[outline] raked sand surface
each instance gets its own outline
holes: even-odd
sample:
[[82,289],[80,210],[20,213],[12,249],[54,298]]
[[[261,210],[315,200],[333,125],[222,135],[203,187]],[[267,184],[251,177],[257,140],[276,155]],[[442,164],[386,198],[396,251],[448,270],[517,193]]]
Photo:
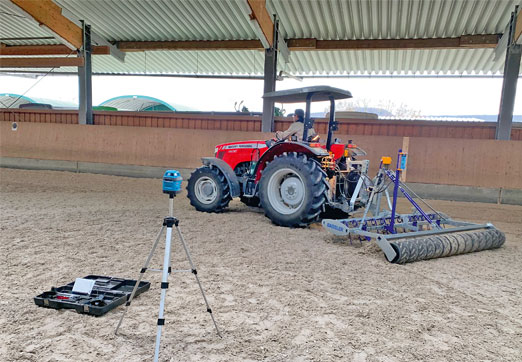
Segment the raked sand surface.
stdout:
[[[507,242],[501,249],[403,265],[390,265],[374,243],[351,245],[316,226],[304,229],[278,228],[259,210],[233,200],[227,212],[220,214],[201,213],[192,208],[184,193],[175,198],[175,210],[217,322],[223,333],[223,339],[216,335],[193,276],[187,273],[171,275],[166,301],[165,322],[160,361],[522,361],[522,206],[433,201],[435,207],[457,219],[479,222],[491,222],[506,233]],[[161,193],[161,180],[58,172],[0,169],[0,326],[0,361],[152,361],[159,303],[161,274],[148,272],[144,278],[152,282],[151,289],[134,300],[117,337],[113,332],[124,307],[118,308],[101,317],[78,314],[72,311],[41,308],[34,304],[33,297],[55,286],[63,285],[88,274],[136,278],[168,211],[168,197]],[[173,237],[173,268],[180,269],[189,267],[178,239]],[[164,240],[153,258],[152,267],[162,267]]]

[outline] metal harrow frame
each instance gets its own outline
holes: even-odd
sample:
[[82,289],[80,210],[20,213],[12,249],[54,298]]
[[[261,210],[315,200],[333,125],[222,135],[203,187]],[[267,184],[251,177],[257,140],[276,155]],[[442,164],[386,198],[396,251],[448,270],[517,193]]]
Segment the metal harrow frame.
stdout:
[[[446,215],[436,211],[417,195],[414,195],[433,211],[427,214],[410,195],[406,189],[415,194],[412,190],[400,181],[400,172],[406,168],[406,155],[399,150],[396,173],[389,170],[390,158],[383,158],[363,216],[364,217],[338,220],[332,219],[325,219],[321,222],[324,228],[336,235],[349,237],[356,236],[361,240],[369,240],[374,239],[384,253],[387,260],[392,263],[405,263],[501,247],[505,240],[505,236],[490,223],[482,224],[453,220]],[[399,189],[416,210],[410,214],[400,214],[396,212],[397,199]],[[380,210],[382,192],[386,195],[390,210]],[[391,203],[387,189],[392,182],[394,184],[393,203]],[[384,184],[387,179],[391,180],[389,184]],[[367,217],[370,210],[373,216]]]

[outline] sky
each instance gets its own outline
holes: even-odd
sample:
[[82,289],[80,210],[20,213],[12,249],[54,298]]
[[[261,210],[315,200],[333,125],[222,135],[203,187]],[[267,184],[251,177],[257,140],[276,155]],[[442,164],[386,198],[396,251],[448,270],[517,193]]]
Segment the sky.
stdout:
[[[277,82],[276,89],[280,90],[315,85],[327,85],[351,91],[354,98],[402,103],[413,109],[419,110],[422,116],[441,115],[478,115],[483,114],[494,115],[498,113],[501,94],[502,78],[418,78],[306,78],[301,81],[288,78]],[[262,112],[263,80],[184,78],[172,77],[120,76],[93,76],[93,105],[98,105],[105,100],[122,95],[144,95],[158,98],[176,106],[180,105],[199,111],[226,111],[233,112],[235,102],[243,101],[250,111]],[[78,76],[50,75],[36,78],[4,75],[0,75],[0,93],[9,93],[24,94],[29,98],[33,97],[49,99],[78,104]],[[520,88],[516,98],[514,114],[522,114],[522,92]],[[312,105],[312,112],[323,112],[327,103],[317,103]],[[287,104],[283,107],[289,113],[302,105]]]

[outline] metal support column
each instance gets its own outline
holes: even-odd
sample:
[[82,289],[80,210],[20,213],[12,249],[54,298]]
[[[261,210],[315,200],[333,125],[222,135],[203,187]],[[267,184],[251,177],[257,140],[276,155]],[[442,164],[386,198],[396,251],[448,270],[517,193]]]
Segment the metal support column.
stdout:
[[514,35],[518,10],[518,6],[515,11],[512,13],[510,21],[508,43],[506,52],[500,108],[497,122],[495,138],[499,140],[510,140],[511,134],[513,113],[516,93],[517,84],[520,68],[522,50],[522,46],[515,43]]
[[78,67],[79,85],[79,124],[93,124],[92,103],[92,71],[91,54],[92,50],[91,43],[91,27],[82,20],[83,40],[83,46],[80,52],[80,56],[84,57],[84,66]]
[[[278,20],[274,18],[274,40],[272,48],[265,49],[264,78],[264,94],[275,91],[276,87],[277,65],[277,55],[278,33]],[[263,99],[263,106],[262,123],[261,132],[274,132],[274,102],[271,100]]]
[[[271,48],[265,50],[264,82],[264,94],[270,92],[275,91],[276,85],[276,75],[277,71],[276,67],[277,59],[277,53],[275,49]],[[263,100],[262,128],[261,131],[264,132],[273,132],[274,128],[274,103],[272,100],[264,99]]]

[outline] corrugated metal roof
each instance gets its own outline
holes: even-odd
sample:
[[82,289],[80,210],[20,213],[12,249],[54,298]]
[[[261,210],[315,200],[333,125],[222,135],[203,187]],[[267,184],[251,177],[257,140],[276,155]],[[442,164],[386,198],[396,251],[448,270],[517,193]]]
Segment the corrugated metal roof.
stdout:
[[456,37],[463,35],[503,33],[514,7],[522,2],[515,0],[384,0],[379,1],[357,0],[350,1],[338,0],[308,1],[268,0],[268,6],[279,16],[287,38],[306,38],[313,37],[324,40],[351,39],[382,39]]
[[[383,39],[457,37],[463,35],[502,33],[516,4],[522,4],[520,0],[313,0],[267,0],[267,8],[278,15],[285,38],[315,38],[325,40],[354,39]],[[155,0],[151,1],[131,0],[91,1],[79,0],[55,0],[58,4],[78,17],[91,23],[96,30],[109,41],[186,40],[211,40],[256,39],[256,35],[240,5],[244,0]]]
[[[2,43],[8,44],[31,45],[54,44],[60,44],[60,42],[52,37],[47,31],[38,26],[38,24],[32,19],[28,19],[25,13],[15,6],[8,0],[0,0],[0,38]],[[41,38],[39,39],[13,40],[4,40],[7,38]],[[43,38],[50,38],[52,39],[40,39]]]
[[[324,40],[458,37],[464,35],[502,33],[516,4],[522,4],[521,0],[373,0],[321,0],[309,1],[287,0],[268,0],[267,9],[278,14],[284,38],[315,38]],[[256,39],[256,35],[240,5],[244,0],[156,0],[152,1],[128,0],[95,1],[75,0],[55,0],[55,2],[78,18],[86,20],[96,32],[110,41],[212,40]],[[359,74],[392,74],[497,73],[503,71],[503,60],[492,62],[493,49],[422,49],[414,50],[301,51],[292,51],[289,65],[280,62],[279,68],[293,75]],[[180,74],[262,75],[264,59],[262,51],[250,50],[236,51],[156,51],[128,53],[124,65],[108,55],[93,56],[93,71],[97,73]],[[31,36],[49,36],[33,20],[1,14],[0,38]],[[56,43],[56,41],[26,41],[5,41],[8,44],[39,44]],[[5,5],[9,0],[0,0],[0,10],[12,12],[12,6]],[[60,71],[76,71],[75,68],[61,68]]]
[[236,0],[181,0],[177,1],[165,0],[144,1],[136,0],[89,1],[81,0],[56,0],[57,4],[68,10],[80,19],[86,20],[101,35],[110,41],[133,41],[192,40],[219,40],[256,39],[256,35]]
[[478,74],[477,68],[484,74],[497,73],[503,69],[503,59],[493,62],[491,58],[493,53],[492,49],[454,49],[434,50],[424,49],[422,50],[378,50],[344,51],[296,52],[292,52],[292,62],[286,65],[288,73],[301,75],[324,74],[352,75],[357,74],[411,74],[415,72],[422,74]]
[[141,74],[152,73],[211,74],[256,75],[263,74],[264,58],[263,52],[252,50],[247,50],[243,51],[156,51],[133,53],[127,53],[125,63],[121,63],[110,56],[94,57],[93,64],[93,72],[102,72],[108,69],[118,72],[124,73],[129,72]]
[[[447,50],[408,50],[404,51],[392,50],[334,51],[295,51],[291,53],[291,61],[288,65],[280,61],[278,69],[294,75],[358,75],[421,74],[436,75],[459,74],[496,74],[503,70],[503,60],[491,61],[492,49],[449,49]],[[263,74],[263,52],[252,50],[244,51],[163,51],[128,53],[124,64],[109,55],[93,56],[93,72],[112,74],[166,74],[259,76]],[[62,72],[76,72],[76,68],[64,67],[55,70]]]

